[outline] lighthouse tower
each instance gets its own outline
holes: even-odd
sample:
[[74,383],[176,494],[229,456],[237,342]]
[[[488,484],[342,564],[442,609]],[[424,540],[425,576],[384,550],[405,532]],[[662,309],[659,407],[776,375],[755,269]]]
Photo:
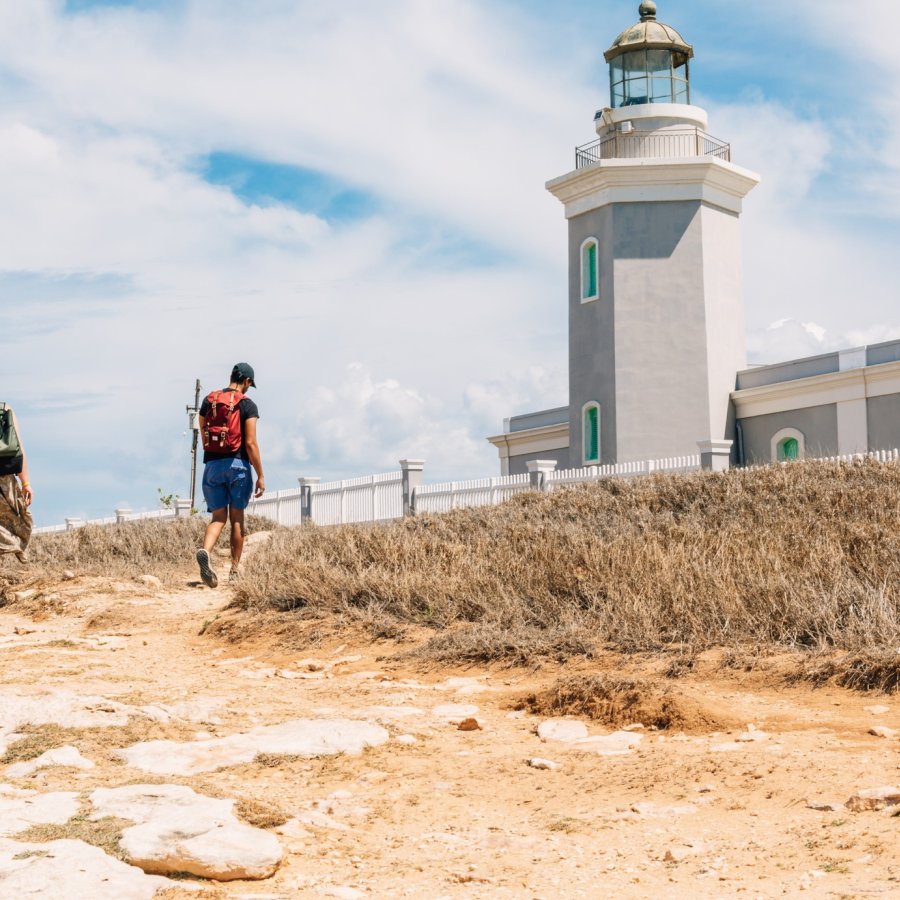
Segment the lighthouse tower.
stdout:
[[622,33],[604,55],[610,69],[610,104],[594,116],[598,139],[576,150],[576,170],[548,182],[547,189],[563,203],[569,230],[569,465],[603,464],[697,453],[698,440],[723,441],[733,438],[734,416],[730,399],[738,372],[746,367],[741,277],[740,215],[744,196],[760,181],[757,175],[732,163],[729,145],[708,135],[706,111],[691,104],[690,66],[694,49],[671,27],[658,21],[656,4],[647,0],[639,5],[640,21]]

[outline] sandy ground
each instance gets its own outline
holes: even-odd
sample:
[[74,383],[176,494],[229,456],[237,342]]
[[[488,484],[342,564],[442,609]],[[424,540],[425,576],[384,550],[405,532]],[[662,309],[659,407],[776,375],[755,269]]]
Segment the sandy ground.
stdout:
[[[900,896],[900,819],[884,811],[850,812],[842,804],[859,790],[900,784],[900,739],[868,734],[875,724],[900,730],[900,699],[827,688],[787,687],[766,672],[732,672],[709,666],[671,683],[675,691],[708,713],[706,726],[675,734],[645,730],[638,750],[609,757],[542,740],[535,731],[543,719],[514,709],[517,700],[554,682],[559,669],[528,672],[501,668],[436,671],[396,660],[398,645],[348,633],[290,652],[283,642],[254,638],[238,645],[201,631],[211,620],[228,620],[229,590],[188,586],[176,590],[77,578],[50,592],[56,613],[42,613],[47,597],[0,608],[0,690],[4,696],[38,696],[61,691],[139,706],[163,706],[174,715],[168,723],[135,718],[127,728],[82,729],[64,736],[98,766],[87,772],[52,767],[18,780],[0,774],[0,782],[47,792],[151,781],[189,784],[198,792],[248,799],[292,822],[274,828],[286,853],[279,871],[266,881],[217,884],[195,880],[158,896],[263,898],[358,897],[484,898],[870,896]],[[150,778],[122,763],[112,751],[142,738],[192,739],[224,736],[293,719],[340,716],[380,723],[392,734],[389,743],[356,756],[312,758],[271,757],[189,778]],[[533,769],[526,761],[538,757],[559,764],[556,770]],[[467,712],[482,729],[461,731],[456,722]],[[605,735],[613,729],[585,720],[591,734]],[[836,809],[812,809],[808,804],[836,804]],[[478,708],[440,711],[444,705]]]

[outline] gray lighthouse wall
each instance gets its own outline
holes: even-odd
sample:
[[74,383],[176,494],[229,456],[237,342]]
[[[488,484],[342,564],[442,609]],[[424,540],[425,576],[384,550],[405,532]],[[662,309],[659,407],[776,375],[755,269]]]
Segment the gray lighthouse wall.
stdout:
[[[569,220],[569,309],[570,463],[574,466],[582,466],[584,444],[582,411],[586,403],[597,402],[600,406],[600,452],[603,465],[617,462],[616,387],[614,275],[614,249],[613,206],[606,206]],[[585,303],[581,302],[581,249],[584,241],[592,237],[598,240],[599,278],[599,298]]]
[[[570,432],[573,463],[583,455],[582,408],[592,400],[601,405],[601,459],[605,463],[697,453],[697,440],[731,438],[730,393],[735,388],[735,372],[744,366],[743,316],[740,286],[740,224],[736,215],[694,200],[610,204],[569,219]],[[599,242],[600,298],[581,303],[581,246],[591,236]]]

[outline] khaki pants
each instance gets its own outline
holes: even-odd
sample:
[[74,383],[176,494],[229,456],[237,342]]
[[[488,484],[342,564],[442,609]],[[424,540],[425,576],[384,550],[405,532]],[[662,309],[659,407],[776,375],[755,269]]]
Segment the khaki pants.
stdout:
[[15,475],[1,475],[0,480],[0,554],[14,553],[24,562],[25,554],[32,533],[33,521],[21,491],[18,479]]

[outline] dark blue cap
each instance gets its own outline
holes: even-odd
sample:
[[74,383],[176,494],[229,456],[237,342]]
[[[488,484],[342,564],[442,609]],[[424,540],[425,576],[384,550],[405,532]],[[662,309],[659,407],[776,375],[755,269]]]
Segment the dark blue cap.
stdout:
[[251,386],[255,388],[256,387],[254,371],[252,367],[248,363],[240,362],[234,366],[231,377],[234,382],[240,381],[249,378]]

